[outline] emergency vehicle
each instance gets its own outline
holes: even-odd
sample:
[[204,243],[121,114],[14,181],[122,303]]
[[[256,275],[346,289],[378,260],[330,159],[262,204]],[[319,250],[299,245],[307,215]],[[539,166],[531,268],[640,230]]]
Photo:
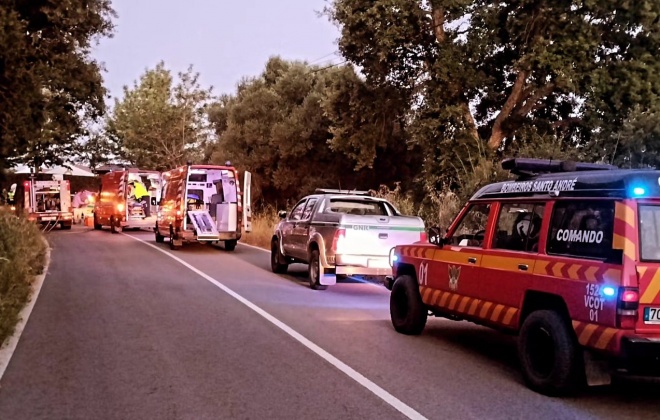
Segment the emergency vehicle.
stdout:
[[520,177],[515,181],[491,184],[478,191],[463,208],[444,235],[436,227],[429,232],[430,243],[397,246],[389,253],[394,276],[387,281],[391,289],[390,312],[394,329],[405,334],[421,334],[429,314],[456,320],[464,320],[518,334],[518,352],[524,379],[530,388],[548,395],[562,394],[577,390],[586,383],[593,385],[610,383],[613,374],[660,376],[660,170],[624,170],[608,165],[525,159],[508,159],[501,166]]
[[171,250],[178,249],[186,242],[224,242],[225,249],[230,251],[234,250],[243,232],[251,232],[251,218],[250,191],[251,175],[249,171],[244,173],[243,195],[239,185],[239,173],[228,161],[225,166],[205,165],[186,165],[163,173],[163,183],[162,198],[154,231],[156,242],[163,242],[167,236]]
[[[157,171],[143,170],[135,168],[128,168],[110,171],[101,177],[101,189],[95,202],[93,224],[95,229],[100,230],[104,226],[109,226],[113,234],[121,230],[132,228],[152,228],[156,221],[158,208],[157,203],[160,198],[161,182],[161,173]],[[141,190],[144,195],[140,195]]]
[[73,211],[71,203],[71,199],[70,184],[69,180],[37,180],[31,179],[23,182],[21,191],[17,191],[18,196],[22,195],[22,199],[21,203],[24,211],[27,215],[28,219],[37,223],[47,228],[51,229],[58,225],[63,229],[71,229],[73,221]]

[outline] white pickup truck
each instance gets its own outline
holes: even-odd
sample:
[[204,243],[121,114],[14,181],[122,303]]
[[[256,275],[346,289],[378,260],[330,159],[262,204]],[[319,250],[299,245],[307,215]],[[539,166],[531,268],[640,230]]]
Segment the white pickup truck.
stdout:
[[315,194],[307,196],[300,200],[289,213],[283,211],[279,214],[281,219],[274,231],[271,246],[271,268],[274,273],[285,273],[289,265],[295,263],[308,264],[309,282],[312,289],[322,290],[336,283],[337,276],[350,276],[355,275],[384,277],[392,274],[389,259],[390,250],[396,245],[413,243],[426,240],[425,226],[421,218],[401,215],[397,209],[386,200],[369,196],[366,192],[343,192],[336,190],[318,189]]

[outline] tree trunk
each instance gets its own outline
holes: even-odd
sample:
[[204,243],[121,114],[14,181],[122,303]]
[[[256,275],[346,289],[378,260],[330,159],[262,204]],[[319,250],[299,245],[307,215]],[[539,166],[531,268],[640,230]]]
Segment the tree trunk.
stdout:
[[498,149],[501,145],[505,137],[504,131],[502,127],[506,119],[510,116],[512,111],[519,103],[522,97],[523,88],[527,78],[527,71],[521,69],[511,90],[510,94],[497,117],[494,123],[488,143],[488,147],[492,150]]
[[[444,8],[437,6],[432,6],[432,22],[434,35],[438,44],[444,44],[446,41],[446,33],[444,27],[445,20],[444,13],[445,12]],[[458,99],[463,116],[463,120],[470,135],[475,141],[479,141],[480,139],[477,128],[477,124],[471,112],[467,98],[461,93]],[[457,87],[456,92],[463,92],[462,87]]]

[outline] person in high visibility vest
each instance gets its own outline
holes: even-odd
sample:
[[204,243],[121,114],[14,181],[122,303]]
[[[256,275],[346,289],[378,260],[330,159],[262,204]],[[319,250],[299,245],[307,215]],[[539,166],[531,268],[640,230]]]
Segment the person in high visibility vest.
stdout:
[[15,182],[14,184],[12,184],[8,193],[7,198],[8,204],[13,205],[15,204],[14,200],[16,191],[17,185]]
[[136,201],[140,202],[143,208],[146,217],[150,217],[150,206],[149,199],[150,195],[144,184],[139,181],[133,181],[133,193]]

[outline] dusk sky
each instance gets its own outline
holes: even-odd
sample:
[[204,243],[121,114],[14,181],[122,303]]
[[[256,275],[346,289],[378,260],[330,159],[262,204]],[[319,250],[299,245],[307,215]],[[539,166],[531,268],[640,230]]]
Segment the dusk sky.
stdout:
[[153,68],[161,59],[174,73],[185,70],[191,63],[201,75],[201,81],[206,86],[213,85],[213,94],[234,93],[237,82],[244,76],[259,75],[270,55],[279,55],[284,58],[306,60],[315,64],[336,63],[342,61],[335,53],[339,31],[324,17],[317,17],[316,12],[321,11],[326,4],[326,0],[189,0],[185,2],[178,0],[112,0],[113,6],[118,15],[114,37],[102,40],[94,53],[95,58],[105,64],[104,81],[113,97],[122,95],[122,86],[131,84],[148,68]]

